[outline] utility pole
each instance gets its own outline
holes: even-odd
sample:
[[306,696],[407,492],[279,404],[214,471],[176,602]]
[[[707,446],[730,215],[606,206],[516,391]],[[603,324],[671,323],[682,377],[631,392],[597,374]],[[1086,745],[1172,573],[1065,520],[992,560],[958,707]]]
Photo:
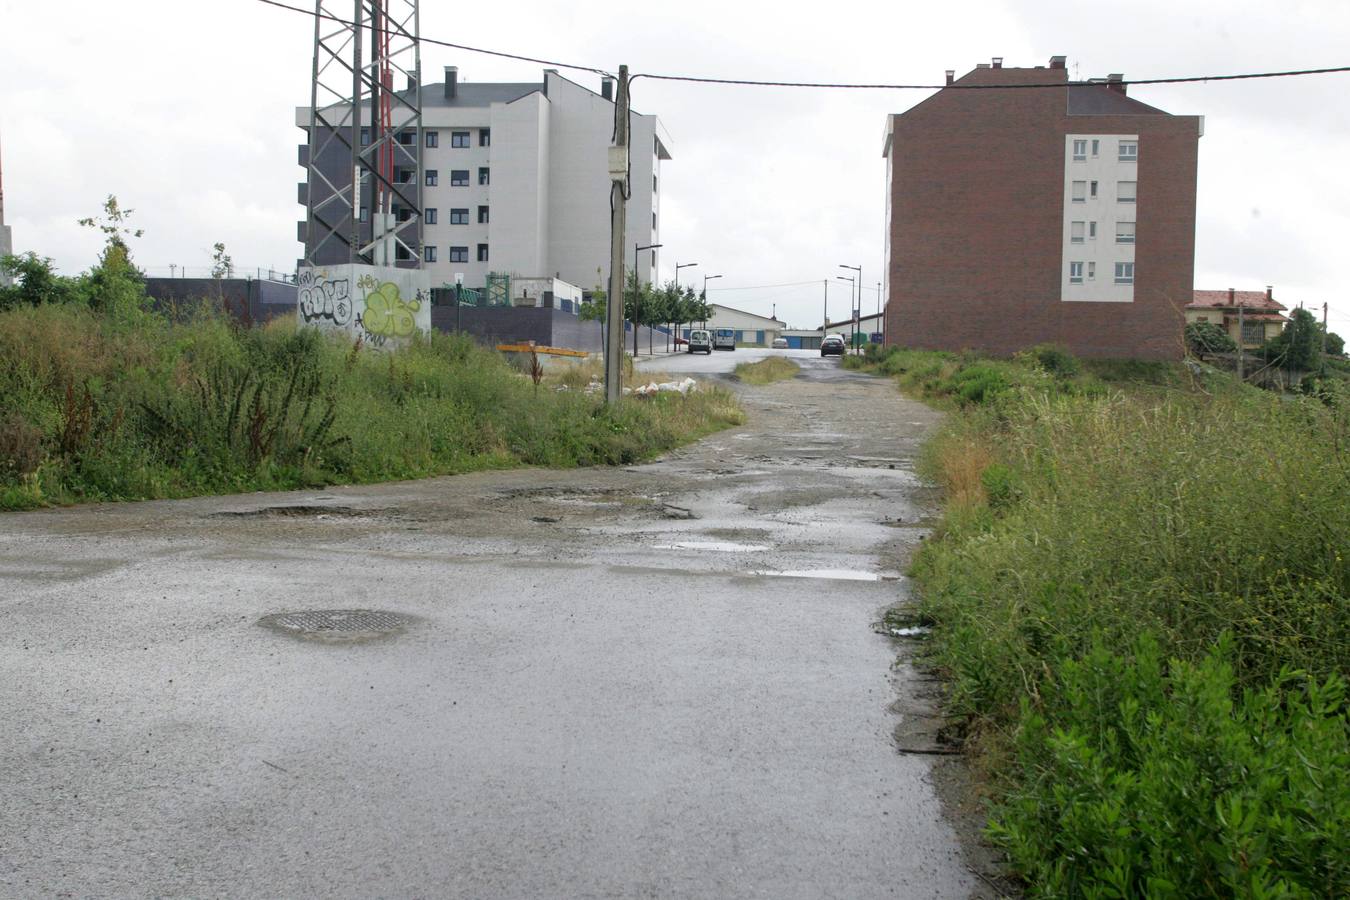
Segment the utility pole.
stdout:
[[828,325],[828,291],[829,279],[823,279],[824,293],[824,301],[822,331],[822,342],[827,333]]
[[1328,303],[1324,301],[1323,308],[1323,326],[1321,351],[1322,357],[1322,365],[1325,366],[1325,360],[1327,352],[1328,316]]
[[621,396],[624,279],[624,258],[625,210],[629,161],[628,155],[629,117],[628,109],[629,85],[628,67],[621,64],[616,85],[614,142],[609,151],[609,172],[611,180],[611,258],[610,287],[607,299],[606,321],[608,332],[606,336],[604,357],[605,371],[605,399],[608,404],[617,403]]

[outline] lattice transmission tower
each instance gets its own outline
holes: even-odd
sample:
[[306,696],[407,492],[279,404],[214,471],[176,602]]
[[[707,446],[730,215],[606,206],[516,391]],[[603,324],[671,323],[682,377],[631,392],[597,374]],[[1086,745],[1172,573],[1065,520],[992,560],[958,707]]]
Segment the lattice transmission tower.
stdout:
[[317,266],[352,263],[420,267],[422,247],[422,191],[420,33],[418,0],[316,0],[315,31],[307,167],[305,242],[305,265]]

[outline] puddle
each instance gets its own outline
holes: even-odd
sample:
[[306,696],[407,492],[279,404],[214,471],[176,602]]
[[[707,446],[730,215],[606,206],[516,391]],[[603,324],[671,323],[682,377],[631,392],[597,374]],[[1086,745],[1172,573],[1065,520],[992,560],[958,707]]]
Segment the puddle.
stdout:
[[762,552],[771,549],[770,545],[740,543],[729,541],[678,541],[673,543],[656,545],[656,549],[671,550],[700,550],[722,552]]
[[898,576],[888,576],[881,573],[844,569],[826,569],[793,570],[767,570],[751,572],[752,575],[797,578],[814,578],[836,580],[863,581],[872,581],[895,580]]

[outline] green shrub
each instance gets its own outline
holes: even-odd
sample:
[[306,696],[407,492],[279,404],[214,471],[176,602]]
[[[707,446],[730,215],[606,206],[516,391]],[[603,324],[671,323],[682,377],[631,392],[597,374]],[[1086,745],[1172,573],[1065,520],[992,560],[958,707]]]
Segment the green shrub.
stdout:
[[1237,348],[1236,343],[1226,330],[1214,323],[1206,322],[1194,322],[1185,325],[1184,334],[1187,351],[1202,359],[1211,354],[1234,352]]
[[973,365],[960,370],[951,377],[951,385],[955,394],[963,404],[979,404],[987,402],[1009,389],[1010,384],[1001,371],[988,365]]
[[1030,348],[1021,355],[1051,375],[1060,378],[1071,378],[1081,373],[1082,367],[1078,359],[1065,348],[1051,344],[1042,344]]
[[1066,661],[1041,693],[1039,708],[1025,701],[1016,736],[1016,786],[998,809],[990,830],[1035,896],[1166,897],[1326,897],[1350,895],[1350,736],[1345,682],[1335,674],[1320,681],[1285,670],[1263,689],[1239,689],[1229,662],[1233,647],[1223,640],[1196,663],[1174,660],[1165,664],[1156,641],[1146,633],[1128,656],[1096,644],[1083,659]]

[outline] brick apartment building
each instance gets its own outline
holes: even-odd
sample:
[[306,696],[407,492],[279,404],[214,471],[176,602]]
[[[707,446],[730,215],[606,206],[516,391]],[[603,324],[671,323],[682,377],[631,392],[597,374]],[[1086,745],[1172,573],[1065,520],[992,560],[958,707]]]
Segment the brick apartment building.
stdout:
[[[1175,116],[1128,97],[1121,76],[1069,83],[1064,57],[1055,56],[1047,67],[1005,68],[998,57],[957,80],[949,70],[946,87],[908,111],[888,117],[884,151],[887,162],[886,333],[888,343],[927,349],[974,349],[1007,355],[1041,342],[1057,342],[1084,356],[1165,358],[1181,356],[1185,306],[1192,301],[1198,140],[1203,132],[1202,116]],[[1038,87],[972,90],[967,85],[1038,85]]]

